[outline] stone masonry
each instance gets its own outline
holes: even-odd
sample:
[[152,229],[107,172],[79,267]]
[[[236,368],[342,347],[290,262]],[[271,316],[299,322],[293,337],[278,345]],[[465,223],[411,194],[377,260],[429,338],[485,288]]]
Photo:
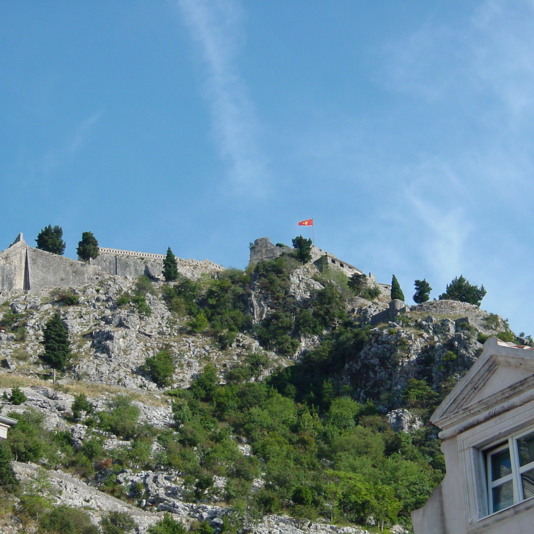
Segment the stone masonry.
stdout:
[[[94,260],[87,262],[78,261],[31,247],[25,241],[21,233],[11,246],[0,253],[0,291],[34,290],[58,287],[73,287],[87,285],[106,275],[127,276],[134,278],[145,275],[154,280],[163,280],[162,274],[164,255],[100,248],[101,254]],[[197,278],[204,274],[214,274],[225,269],[221,266],[207,260],[177,259],[178,272],[187,278]]]
[[[292,253],[293,248],[283,245],[273,245],[269,239],[265,237],[256,239],[250,246],[250,265],[254,265],[260,261],[274,259],[284,254]],[[312,257],[312,261],[320,271],[331,268],[342,271],[349,277],[355,274],[366,274],[354,266],[315,246],[312,246],[311,253]],[[369,273],[369,277],[374,281],[374,277]]]

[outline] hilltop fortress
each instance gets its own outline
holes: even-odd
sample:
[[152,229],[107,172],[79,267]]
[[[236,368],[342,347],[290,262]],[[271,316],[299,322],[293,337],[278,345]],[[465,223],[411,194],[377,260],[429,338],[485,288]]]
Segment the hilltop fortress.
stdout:
[[[274,259],[284,254],[292,253],[293,249],[287,246],[279,244],[273,245],[269,239],[264,237],[255,240],[250,246],[250,264],[253,265],[260,261]],[[342,271],[349,277],[355,274],[366,274],[359,269],[341,260],[329,253],[313,245],[311,249],[312,263],[321,271],[331,268]],[[373,275],[369,274],[369,277],[374,281]]]
[[[21,233],[7,250],[0,252],[0,291],[31,290],[60,287],[73,287],[87,285],[106,275],[137,277],[145,275],[154,280],[161,280],[165,255],[137,252],[99,247],[99,257],[88,262],[79,261],[31,247],[25,241]],[[208,260],[201,261],[177,258],[177,265],[179,273],[189,278],[197,278],[205,273],[212,274],[222,271],[224,267]]]
[[[59,287],[73,287],[86,285],[92,283],[106,275],[123,276],[134,278],[144,275],[153,280],[163,280],[162,272],[165,255],[161,254],[147,253],[100,247],[98,257],[88,262],[78,261],[29,246],[24,239],[23,234],[19,234],[13,243],[6,249],[0,253],[0,291],[34,290]],[[364,274],[361,270],[343,261],[323,250],[313,246],[311,251],[313,264],[321,271],[328,269],[340,270],[348,276],[355,274]],[[208,260],[199,260],[177,258],[178,273],[188,278],[195,279],[204,274],[215,274],[224,270],[222,266]],[[259,261],[272,259],[291,252],[292,248],[282,245],[273,245],[268,238],[258,238],[250,247],[250,266],[254,265]],[[370,281],[375,282],[374,276],[369,274]]]

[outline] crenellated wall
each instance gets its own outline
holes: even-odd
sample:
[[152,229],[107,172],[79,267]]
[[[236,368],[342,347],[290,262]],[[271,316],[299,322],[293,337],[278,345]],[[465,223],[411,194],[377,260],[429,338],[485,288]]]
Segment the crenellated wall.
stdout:
[[[8,249],[0,252],[0,291],[29,290],[56,287],[71,287],[89,284],[97,278],[105,275],[126,276],[134,278],[145,275],[154,280],[163,280],[162,272],[165,255],[135,252],[116,249],[100,248],[100,256],[89,262],[78,261],[28,246],[21,233]],[[204,274],[214,274],[225,269],[221,266],[207,260],[201,261],[177,258],[178,273],[188,278],[198,278]]]

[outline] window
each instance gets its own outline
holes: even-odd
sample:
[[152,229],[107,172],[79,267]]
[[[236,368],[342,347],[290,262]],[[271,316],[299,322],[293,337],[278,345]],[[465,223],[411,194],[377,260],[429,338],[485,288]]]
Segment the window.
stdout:
[[530,431],[529,433],[511,437],[505,442],[486,450],[485,458],[489,505],[489,514],[494,513],[534,496],[534,432]]

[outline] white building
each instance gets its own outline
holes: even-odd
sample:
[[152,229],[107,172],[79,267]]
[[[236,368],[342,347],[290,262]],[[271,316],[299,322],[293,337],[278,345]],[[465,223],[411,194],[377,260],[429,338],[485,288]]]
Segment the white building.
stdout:
[[9,428],[18,422],[14,419],[0,415],[0,440],[2,439],[6,439],[7,437],[7,433]]
[[442,447],[446,463],[446,475],[424,507],[412,513],[415,534],[493,534],[534,532],[534,432],[534,350],[529,347],[518,346],[492,338],[485,343],[482,355],[441,404],[431,418],[431,422],[441,429]]

